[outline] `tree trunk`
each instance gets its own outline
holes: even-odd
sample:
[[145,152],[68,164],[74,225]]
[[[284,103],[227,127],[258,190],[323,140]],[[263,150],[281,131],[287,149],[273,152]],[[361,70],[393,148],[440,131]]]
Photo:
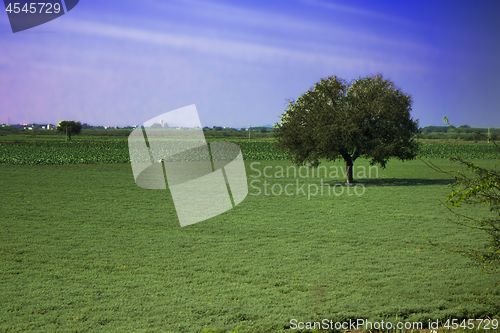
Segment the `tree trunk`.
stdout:
[[350,158],[346,160],[346,182],[347,184],[351,184],[354,182],[353,177],[353,163],[352,158]]

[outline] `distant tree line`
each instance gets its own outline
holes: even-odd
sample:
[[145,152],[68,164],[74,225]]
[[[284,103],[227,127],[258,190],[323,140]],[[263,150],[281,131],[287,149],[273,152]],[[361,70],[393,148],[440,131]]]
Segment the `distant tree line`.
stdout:
[[[425,134],[436,133],[457,133],[456,131],[447,126],[427,126],[419,129],[421,133]],[[460,133],[470,134],[475,132],[476,131],[486,134],[488,133],[488,128],[473,128],[468,125],[463,125],[456,128],[460,130]],[[498,128],[490,128],[490,133],[500,133],[500,129]]]
[[246,128],[244,127],[239,129],[235,128],[219,126],[207,127],[208,126],[204,127],[203,128],[204,131],[209,131],[230,132],[247,132],[249,131],[254,132],[265,133],[269,133],[273,132],[274,129],[272,127],[262,126],[258,126]]
[[[461,132],[454,131],[447,126],[428,126],[419,128],[419,132],[418,137],[424,139],[458,139],[468,141],[484,142],[488,140],[488,128],[478,128],[467,125],[462,125],[457,127]],[[275,128],[264,126],[258,126],[246,128],[238,128],[219,126],[205,127],[202,130],[208,134],[214,136],[228,136],[232,135],[241,136],[248,136],[249,130],[251,131],[253,137],[258,134],[266,137],[271,136],[275,133]],[[38,124],[30,124],[28,125],[14,124],[8,125],[4,123],[0,129],[0,135],[7,135],[29,133],[32,135],[49,135],[54,133],[50,130],[56,130],[56,125]],[[81,123],[81,130],[80,135],[87,136],[128,136],[135,126],[113,127],[104,126]],[[500,128],[490,128],[490,134],[489,139],[499,141],[500,139]],[[163,126],[157,123],[149,127],[154,128],[174,128],[165,123]]]
[[474,141],[476,142],[492,140],[500,140],[500,128],[490,128],[488,131],[488,128],[474,128],[467,125],[463,125],[455,128],[459,130],[457,131],[447,126],[428,126],[419,129],[420,132],[418,136],[419,138],[428,139],[441,139],[445,138],[452,139],[458,139],[468,141]]

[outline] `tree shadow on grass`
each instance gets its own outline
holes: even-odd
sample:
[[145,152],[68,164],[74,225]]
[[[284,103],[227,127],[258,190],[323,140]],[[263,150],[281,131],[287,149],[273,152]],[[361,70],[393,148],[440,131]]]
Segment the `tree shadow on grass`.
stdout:
[[[448,185],[454,183],[454,179],[431,179],[409,178],[371,178],[369,179],[355,179],[353,186],[358,184],[366,187],[377,186],[418,186],[441,185]],[[347,184],[344,182],[329,181],[324,183],[325,186],[334,186],[337,184],[345,186]]]

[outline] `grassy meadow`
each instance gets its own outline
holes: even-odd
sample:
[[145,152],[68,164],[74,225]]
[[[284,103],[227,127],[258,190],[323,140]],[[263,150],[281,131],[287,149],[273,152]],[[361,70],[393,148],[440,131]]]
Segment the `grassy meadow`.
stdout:
[[[58,165],[0,164],[0,186],[3,192],[0,210],[0,274],[0,332],[313,332],[292,328],[291,319],[303,322],[360,319],[427,323],[431,320],[482,318],[498,318],[500,299],[498,274],[486,274],[463,255],[453,251],[461,247],[477,247],[487,243],[486,235],[476,230],[464,229],[449,221],[453,215],[442,203],[449,192],[450,177],[432,171],[420,160],[402,162],[393,160],[371,177],[361,178],[363,167],[368,168],[367,160],[356,160],[354,177],[358,184],[356,193],[344,184],[344,177],[282,177],[277,173],[281,167],[294,166],[288,160],[245,160],[249,189],[248,197],[235,208],[208,220],[181,229],[169,190],[146,190],[136,186],[129,163],[77,163]],[[477,217],[489,214],[485,207],[466,207],[458,211]],[[430,158],[432,162],[446,169],[459,167],[443,158]],[[332,170],[346,168],[340,161],[320,164]],[[497,159],[477,159],[478,164],[492,167]],[[344,191],[341,195],[327,194],[335,185]],[[277,192],[287,186],[289,195]],[[266,166],[268,179],[262,173]]]

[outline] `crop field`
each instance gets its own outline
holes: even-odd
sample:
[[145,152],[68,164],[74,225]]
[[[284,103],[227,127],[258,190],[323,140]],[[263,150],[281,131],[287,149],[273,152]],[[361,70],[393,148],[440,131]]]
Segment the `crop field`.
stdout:
[[[500,299],[498,274],[486,274],[455,249],[481,246],[487,243],[486,235],[478,230],[464,229],[448,220],[454,216],[442,203],[450,191],[448,176],[434,172],[420,160],[402,162],[392,159],[385,168],[369,168],[368,160],[358,159],[354,166],[355,187],[344,184],[343,161],[321,163],[327,173],[304,169],[286,174],[282,170],[296,170],[285,153],[273,147],[272,142],[232,140],[242,148],[249,185],[248,197],[236,207],[211,219],[181,228],[169,190],[148,190],[140,188],[134,182],[125,140],[77,140],[70,142],[48,140],[24,142],[0,142],[0,185],[3,191],[0,209],[0,274],[0,332],[314,332],[306,329],[294,329],[294,322],[366,320],[374,322],[422,322],[424,326],[431,320],[481,318],[498,320]],[[460,169],[458,165],[445,159],[455,153],[491,168],[500,157],[489,144],[422,145],[420,156],[445,169]],[[483,207],[463,207],[458,212],[479,217],[490,213]],[[491,326],[488,332],[498,331]]]
[[[0,164],[22,165],[27,164],[31,165],[40,164],[83,164],[106,163],[130,163],[127,140],[88,140],[77,140],[70,142],[50,140],[28,141],[6,141],[0,142]],[[425,158],[448,158],[457,155],[467,159],[500,159],[500,152],[491,144],[484,143],[478,144],[425,143],[420,145],[419,156]],[[289,155],[286,151],[276,148],[273,141],[265,140],[254,141],[242,140],[223,140],[239,144],[244,160],[289,160]]]

